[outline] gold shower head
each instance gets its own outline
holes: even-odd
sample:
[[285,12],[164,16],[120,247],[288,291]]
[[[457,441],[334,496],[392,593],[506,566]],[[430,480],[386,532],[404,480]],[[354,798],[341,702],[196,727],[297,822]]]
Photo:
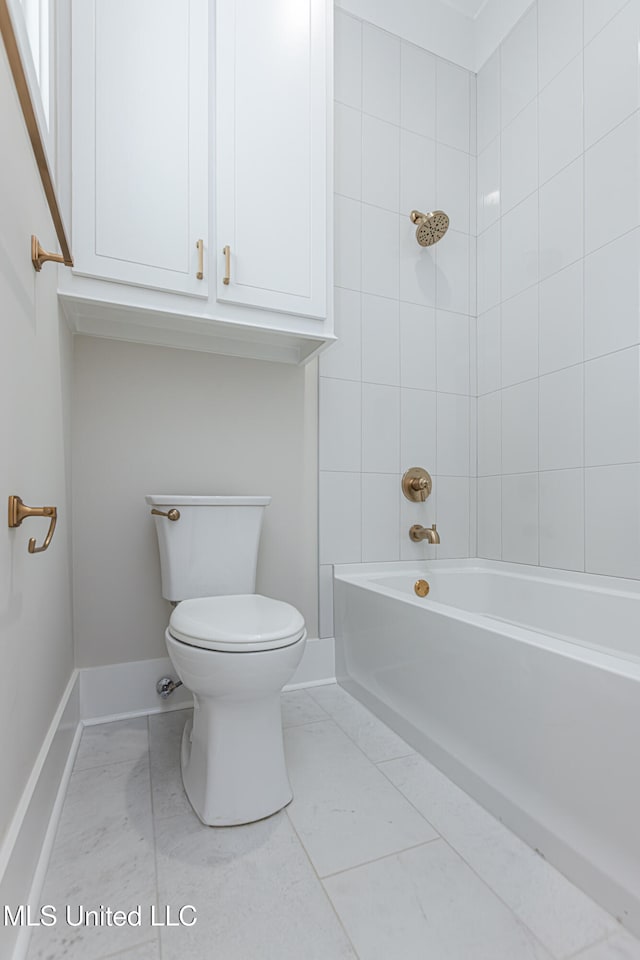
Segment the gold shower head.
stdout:
[[438,242],[445,234],[449,227],[450,221],[448,215],[440,210],[433,211],[425,214],[413,209],[410,215],[411,221],[417,225],[416,233],[416,237],[418,244],[424,247],[430,246]]

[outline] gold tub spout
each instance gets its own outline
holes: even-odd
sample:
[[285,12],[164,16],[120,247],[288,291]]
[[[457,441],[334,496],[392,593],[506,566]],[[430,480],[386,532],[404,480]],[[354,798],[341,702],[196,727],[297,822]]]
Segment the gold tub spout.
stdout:
[[430,528],[426,528],[419,524],[415,524],[410,528],[409,535],[410,539],[414,542],[419,542],[426,541],[431,544],[440,544],[440,537],[435,524],[433,524]]

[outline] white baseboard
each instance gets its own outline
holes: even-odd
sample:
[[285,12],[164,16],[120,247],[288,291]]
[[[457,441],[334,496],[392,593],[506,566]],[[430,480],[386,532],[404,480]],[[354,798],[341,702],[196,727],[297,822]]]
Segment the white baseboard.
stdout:
[[[16,907],[22,903],[38,906],[59,819],[83,727],[92,724],[187,708],[193,703],[189,691],[182,686],[167,700],[162,700],[155,690],[159,677],[176,675],[168,657],[150,660],[74,670],[49,728],[10,826],[0,848],[0,903]],[[310,638],[300,665],[286,690],[292,690],[335,682],[334,642],[333,638]],[[30,931],[28,927],[4,927],[0,928],[0,956],[23,960],[27,955]]]
[[156,682],[164,676],[175,677],[175,671],[168,657],[155,659],[121,663],[80,669],[80,716],[85,725],[181,709],[191,706],[192,700],[190,692],[181,686],[165,701],[156,692]]
[[336,682],[336,676],[319,680],[288,684],[283,689],[284,693],[301,689],[305,689],[328,685],[335,684]]
[[[181,685],[167,700],[162,700],[156,692],[156,681],[165,675],[175,677],[175,671],[168,657],[149,660],[123,663],[80,669],[80,716],[83,723],[87,725],[188,708],[192,703],[191,693]],[[287,690],[333,682],[335,678],[334,638],[310,638],[307,643],[302,660]]]
[[293,689],[299,687],[331,682],[335,679],[335,643],[333,638],[309,638],[300,664],[290,683],[285,689]]
[[[79,708],[79,671],[74,670],[48,730],[0,851],[0,904],[11,905],[14,909],[21,904],[38,905],[59,819],[82,730]],[[30,931],[28,927],[15,928],[2,926],[0,930],[0,956],[23,960],[27,951]]]

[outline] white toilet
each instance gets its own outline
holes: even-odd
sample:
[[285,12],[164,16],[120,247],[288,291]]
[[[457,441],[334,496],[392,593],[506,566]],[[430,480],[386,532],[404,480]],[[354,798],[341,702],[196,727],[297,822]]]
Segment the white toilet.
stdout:
[[144,498],[153,509],[160,554],[163,596],[176,604],[165,635],[169,655],[180,680],[193,692],[194,712],[183,733],[181,753],[182,776],[186,793],[198,817],[207,825],[223,826],[247,823],[267,817],[286,806],[292,798],[284,757],[280,704],[280,691],[293,675],[301,659],[306,641],[305,619],[293,605],[255,594],[257,555],[264,510],[271,497],[203,497],[151,495]]

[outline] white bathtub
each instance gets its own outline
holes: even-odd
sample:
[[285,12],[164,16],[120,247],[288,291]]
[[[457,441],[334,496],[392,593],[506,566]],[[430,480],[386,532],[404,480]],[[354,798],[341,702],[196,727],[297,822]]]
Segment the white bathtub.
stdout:
[[[520,565],[473,560],[408,562],[335,566],[334,593],[337,679],[414,746],[629,927],[640,935],[640,585],[633,581],[552,571]],[[413,587],[417,579],[426,579],[432,588],[425,599],[416,596]]]

